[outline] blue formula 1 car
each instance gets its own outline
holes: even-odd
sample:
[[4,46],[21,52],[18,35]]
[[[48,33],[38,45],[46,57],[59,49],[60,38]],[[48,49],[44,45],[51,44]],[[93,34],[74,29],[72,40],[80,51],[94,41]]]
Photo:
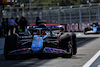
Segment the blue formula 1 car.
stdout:
[[100,33],[100,25],[98,23],[94,23],[84,29],[84,34],[86,35],[87,34],[96,33]]
[[16,59],[16,57],[21,55],[24,54],[42,54],[40,53],[47,54],[60,54],[64,57],[68,56],[71,57],[77,53],[76,37],[77,36],[73,33],[74,34],[69,34],[62,32],[61,31],[57,33],[53,33],[52,29],[44,28],[30,28],[29,27],[28,32],[29,33],[21,32],[18,34],[16,34],[6,37],[5,41],[4,54],[5,58],[8,59]]

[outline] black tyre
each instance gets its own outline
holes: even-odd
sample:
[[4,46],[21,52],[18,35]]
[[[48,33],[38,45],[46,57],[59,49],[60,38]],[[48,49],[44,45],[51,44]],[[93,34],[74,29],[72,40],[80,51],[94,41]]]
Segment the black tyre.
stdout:
[[13,50],[16,50],[17,42],[17,36],[15,35],[10,35],[12,36],[7,36],[5,39],[4,54],[5,58],[9,60],[12,59],[10,60],[15,59],[16,59],[17,55],[9,55],[9,52]]
[[84,35],[87,35],[86,31],[88,30],[84,29]]
[[65,50],[68,49],[68,43],[70,40],[70,35],[66,34],[64,34],[60,36],[59,41],[59,48],[61,48]]
[[[69,46],[68,42],[69,42],[71,38],[70,39],[70,35],[66,34],[64,34],[60,36],[59,41],[59,48],[66,50],[67,50],[68,53],[70,49],[69,50]],[[71,54],[63,54],[62,57],[67,57],[71,58],[73,55],[73,51],[71,51]]]
[[76,34],[72,33],[71,37],[72,41],[72,45],[73,51],[73,55],[76,55],[77,51],[77,47],[76,40]]

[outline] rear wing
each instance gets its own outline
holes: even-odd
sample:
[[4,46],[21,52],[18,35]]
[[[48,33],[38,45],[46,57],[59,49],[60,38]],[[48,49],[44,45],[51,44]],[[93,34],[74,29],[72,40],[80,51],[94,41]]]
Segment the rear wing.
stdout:
[[[57,26],[46,26],[47,29],[56,30],[62,29],[63,28],[64,30],[64,26],[63,25],[59,25]],[[27,29],[31,29],[40,28],[38,26],[27,26]]]
[[[64,28],[64,26],[57,23],[41,23],[45,25],[47,25],[45,26],[49,29],[57,30],[56,29],[62,28],[60,27]],[[26,27],[29,29],[30,27],[33,28],[37,28],[39,27],[34,24],[30,24]]]
[[[45,24],[47,26],[58,26],[60,24],[58,23],[42,23]],[[36,24],[30,24],[27,26],[36,26]]]

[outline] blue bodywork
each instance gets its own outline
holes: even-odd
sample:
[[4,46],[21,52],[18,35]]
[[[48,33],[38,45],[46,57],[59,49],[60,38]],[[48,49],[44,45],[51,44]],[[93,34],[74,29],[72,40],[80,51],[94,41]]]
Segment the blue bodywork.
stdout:
[[97,31],[97,27],[91,27],[93,28],[93,32],[95,32],[96,33]]
[[42,49],[43,45],[43,40],[33,40],[32,47],[31,45],[32,51],[40,51]]
[[44,40],[47,36],[48,35],[44,35],[41,37],[37,35],[33,37],[34,39],[32,43],[32,47],[31,45],[32,51],[40,51],[43,47],[43,38]]

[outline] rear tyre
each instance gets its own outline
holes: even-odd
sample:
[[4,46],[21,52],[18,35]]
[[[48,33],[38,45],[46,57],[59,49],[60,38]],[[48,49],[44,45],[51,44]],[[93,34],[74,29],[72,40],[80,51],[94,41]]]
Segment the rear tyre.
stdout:
[[[59,48],[66,50],[68,53],[70,50],[68,41],[69,42],[70,42],[70,38],[71,39],[69,34],[64,34],[60,36],[59,41]],[[61,56],[65,58],[67,57],[70,58],[73,56],[73,51],[71,49],[71,54],[66,54],[66,53]]]
[[17,55],[9,55],[9,52],[13,50],[16,50],[17,40],[17,36],[15,35],[10,35],[12,36],[7,36],[5,39],[4,54],[5,58],[8,60],[16,59],[17,57]]
[[72,45],[73,51],[73,55],[76,55],[77,51],[77,47],[76,40],[76,34],[72,33],[71,37],[72,41]]

